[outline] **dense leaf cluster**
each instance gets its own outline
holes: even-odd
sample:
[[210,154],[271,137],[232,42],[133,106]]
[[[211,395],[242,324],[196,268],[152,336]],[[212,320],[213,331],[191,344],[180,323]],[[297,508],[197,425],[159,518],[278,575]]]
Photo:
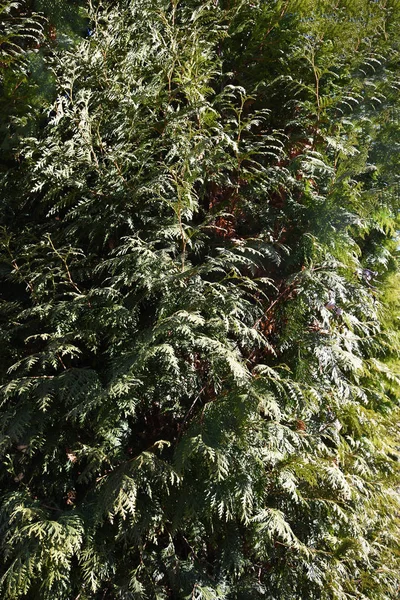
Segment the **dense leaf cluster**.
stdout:
[[[5,72],[11,83],[23,73],[26,94],[17,108],[2,109],[3,127],[10,136],[1,162],[0,345],[1,416],[0,585],[5,600],[151,599],[394,600],[399,596],[399,436],[398,227],[398,86],[400,9],[395,1],[274,1],[122,0],[110,3],[88,3],[86,18],[76,2],[76,28],[70,19],[63,32],[48,23],[74,8],[59,0],[45,17],[29,12],[29,25],[21,25],[20,5],[8,3],[6,60],[20,36],[27,35]],[[42,89],[40,99],[31,103],[29,90]],[[40,57],[39,77],[29,68]],[[32,45],[30,31],[41,38]],[[18,88],[9,84],[11,99]]]

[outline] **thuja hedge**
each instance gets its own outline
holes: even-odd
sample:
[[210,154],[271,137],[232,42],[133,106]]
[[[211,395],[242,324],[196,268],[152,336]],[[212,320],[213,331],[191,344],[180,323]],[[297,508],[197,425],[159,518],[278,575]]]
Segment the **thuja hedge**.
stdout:
[[4,600],[84,600],[145,599],[394,600],[399,597],[399,448],[398,215],[399,75],[400,7],[396,1],[211,1],[121,0],[117,2],[66,3],[3,4],[1,38],[2,131],[5,137],[1,147],[0,356],[1,405],[0,584]]

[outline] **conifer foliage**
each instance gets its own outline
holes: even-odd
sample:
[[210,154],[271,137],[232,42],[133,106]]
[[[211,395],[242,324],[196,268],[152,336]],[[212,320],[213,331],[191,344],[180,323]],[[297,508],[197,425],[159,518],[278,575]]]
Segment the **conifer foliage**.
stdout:
[[[395,0],[283,1],[124,0],[86,4],[88,29],[60,42],[41,16],[28,13],[41,39],[42,80],[49,84],[37,103],[24,102],[22,111],[3,111],[3,125],[14,141],[1,167],[0,336],[1,489],[0,504],[0,595],[6,600],[87,600],[142,599],[395,600],[400,594],[399,368],[398,295],[398,112],[400,8]],[[15,3],[6,24],[27,40],[18,46],[25,57],[9,64],[10,45],[2,41],[2,72],[13,73],[35,52]],[[69,6],[60,0],[52,10]]]

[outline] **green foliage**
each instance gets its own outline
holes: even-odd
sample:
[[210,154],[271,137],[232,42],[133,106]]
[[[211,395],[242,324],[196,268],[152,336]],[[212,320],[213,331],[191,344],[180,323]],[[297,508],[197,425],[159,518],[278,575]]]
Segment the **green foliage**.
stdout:
[[10,149],[13,143],[15,135],[14,127],[11,123],[12,116],[16,114],[22,115],[22,120],[26,123],[30,118],[26,115],[29,113],[26,95],[32,92],[32,86],[29,81],[29,69],[38,64],[37,50],[43,38],[44,20],[40,16],[32,14],[23,3],[8,1],[0,3],[0,109],[1,113],[0,128],[0,166],[9,159]]
[[36,120],[30,131],[20,130],[12,162],[2,175],[0,336],[1,425],[0,583],[4,599],[256,599],[395,600],[399,590],[399,455],[398,208],[396,170],[399,123],[389,116],[396,112],[399,6],[359,0],[351,2],[222,2],[123,0],[118,3],[88,5],[91,36],[53,45],[42,57],[45,76],[55,80],[56,94],[39,99],[45,120]]

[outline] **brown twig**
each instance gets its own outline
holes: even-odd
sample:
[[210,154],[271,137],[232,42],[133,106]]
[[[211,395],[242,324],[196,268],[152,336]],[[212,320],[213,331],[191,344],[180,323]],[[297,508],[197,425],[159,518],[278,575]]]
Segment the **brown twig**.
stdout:
[[59,257],[65,269],[67,276],[68,280],[71,285],[78,293],[82,295],[82,292],[72,279],[72,276],[67,263],[65,259],[55,247],[50,235],[47,235],[47,239],[48,239],[51,246],[56,255]]

